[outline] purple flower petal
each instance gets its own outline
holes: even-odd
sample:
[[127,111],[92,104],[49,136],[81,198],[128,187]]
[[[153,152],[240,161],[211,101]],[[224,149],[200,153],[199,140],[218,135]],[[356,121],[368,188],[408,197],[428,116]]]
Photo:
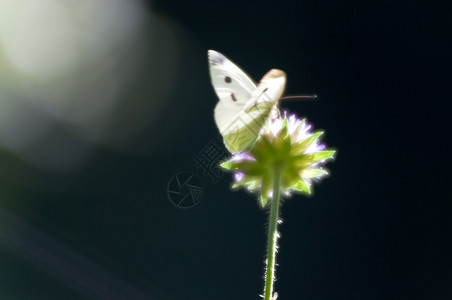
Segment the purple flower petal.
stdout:
[[245,152],[242,152],[234,154],[232,158],[231,157],[231,161],[240,161],[244,160],[255,161],[255,158],[249,154]]
[[237,182],[241,182],[243,179],[245,175],[244,174],[240,172],[236,172],[235,174],[234,172],[234,180]]

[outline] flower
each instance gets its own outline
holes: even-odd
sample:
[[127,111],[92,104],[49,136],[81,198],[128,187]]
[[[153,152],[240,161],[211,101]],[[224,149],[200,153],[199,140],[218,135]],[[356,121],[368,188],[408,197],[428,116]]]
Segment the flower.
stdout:
[[248,152],[235,153],[229,160],[219,165],[224,169],[234,172],[234,183],[233,188],[243,187],[253,192],[260,191],[261,206],[265,206],[273,194],[273,184],[276,168],[278,168],[281,180],[281,192],[289,196],[292,191],[310,194],[312,179],[318,179],[328,174],[322,167],[328,159],[334,158],[335,150],[325,150],[325,146],[319,142],[319,137],[324,133],[320,131],[311,132],[312,126],[304,120],[297,119],[295,115],[287,116],[280,117],[268,121],[262,130],[253,148]]

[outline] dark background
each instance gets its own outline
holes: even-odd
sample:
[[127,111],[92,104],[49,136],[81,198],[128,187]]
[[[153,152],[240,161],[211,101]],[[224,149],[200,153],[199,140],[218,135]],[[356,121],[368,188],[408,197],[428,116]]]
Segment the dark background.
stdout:
[[[175,41],[178,49],[177,73],[170,96],[155,118],[144,125],[140,134],[128,140],[128,146],[138,151],[118,151],[102,145],[92,145],[92,154],[83,166],[69,172],[53,172],[32,166],[5,149],[0,156],[1,217],[0,230],[0,299],[259,299],[263,284],[267,212],[259,208],[256,197],[243,191],[231,192],[231,174],[224,174],[216,184],[195,165],[194,158],[218,133],[213,118],[213,109],[217,100],[209,81],[206,53],[209,48],[222,52],[257,80],[270,68],[280,68],[288,74],[287,95],[318,93],[318,101],[281,102],[282,108],[307,118],[315,127],[326,131],[323,141],[337,151],[336,159],[328,164],[331,176],[315,185],[313,197],[294,195],[282,205],[276,289],[282,299],[451,299],[450,194],[449,168],[451,163],[447,103],[450,99],[450,25],[450,7],[437,2],[389,1],[284,1],[218,1],[205,3],[189,1],[156,1],[148,4],[146,9],[165,19],[169,26],[181,28],[189,38]],[[165,194],[170,177],[182,171],[194,172],[201,180],[205,188],[202,200],[195,208],[182,210],[172,205]],[[62,129],[62,134],[78,143],[86,143]],[[151,109],[153,105],[143,104],[143,110]],[[162,50],[152,55],[166,55]],[[164,63],[159,70],[165,72]]]

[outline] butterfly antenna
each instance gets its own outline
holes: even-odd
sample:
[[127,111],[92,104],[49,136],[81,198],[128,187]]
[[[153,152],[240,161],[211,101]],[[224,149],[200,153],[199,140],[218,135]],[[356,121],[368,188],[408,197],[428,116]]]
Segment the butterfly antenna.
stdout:
[[319,97],[316,95],[296,95],[294,96],[286,96],[279,99],[281,100],[285,100],[302,99],[315,99]]

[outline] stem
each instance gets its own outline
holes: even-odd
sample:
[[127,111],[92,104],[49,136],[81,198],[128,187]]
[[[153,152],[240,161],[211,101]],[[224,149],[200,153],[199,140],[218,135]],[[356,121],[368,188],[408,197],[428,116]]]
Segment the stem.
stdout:
[[280,188],[281,172],[279,167],[275,167],[274,172],[274,184],[269,221],[268,241],[267,250],[267,259],[266,276],[265,283],[264,300],[272,300],[275,267],[276,243],[278,235],[277,229],[279,209],[280,199]]

